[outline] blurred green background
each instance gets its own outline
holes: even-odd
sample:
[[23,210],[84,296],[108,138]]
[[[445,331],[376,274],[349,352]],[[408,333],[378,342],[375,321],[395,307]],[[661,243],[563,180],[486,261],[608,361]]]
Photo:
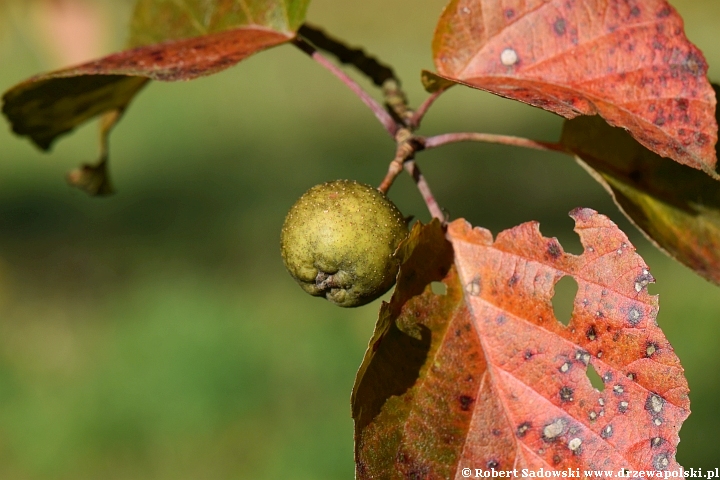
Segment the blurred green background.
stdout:
[[[379,185],[395,148],[368,110],[341,84],[292,47],[284,46],[259,55],[221,74],[191,82],[152,85],[138,97],[112,137],[112,173],[117,195],[95,200],[65,185],[63,174],[97,155],[96,123],[61,140],[50,155],[40,153],[26,140],[12,136],[6,124],[0,131],[0,480],[117,479],[345,479],[353,477],[350,391],[380,304],[346,311],[304,294],[285,272],[278,251],[279,231],[288,207],[310,186],[329,179],[348,178]],[[656,250],[623,218],[606,193],[571,160],[560,155],[478,144],[461,144],[423,153],[417,158],[442,205],[453,215],[497,231],[535,218],[546,236],[557,236],[571,253],[581,249],[567,212],[580,205],[606,213],[627,232],[657,279],[650,291],[661,295],[660,323],[683,362],[691,388],[692,414],[682,428],[678,459],[685,467],[720,467],[720,291]],[[396,66],[414,105],[425,97],[419,83],[419,69],[432,67],[429,39],[445,0],[351,1],[313,0],[308,18]],[[443,96],[427,117],[421,133],[475,130],[557,140],[562,121],[552,114],[458,86]],[[58,1],[0,1],[0,91],[35,73],[62,66],[67,60],[47,31]],[[712,78],[720,81],[720,3],[716,0],[671,1],[684,14],[688,36],[706,53]],[[131,1],[91,1],[101,27],[94,34],[102,53],[121,49]],[[429,219],[413,184],[403,175],[389,194],[405,213]]]

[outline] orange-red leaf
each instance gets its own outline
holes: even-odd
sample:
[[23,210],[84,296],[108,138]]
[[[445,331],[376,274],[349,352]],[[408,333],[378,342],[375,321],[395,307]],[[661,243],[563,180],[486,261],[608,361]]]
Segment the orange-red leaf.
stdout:
[[448,79],[549,110],[565,117],[599,114],[612,125],[626,128],[641,143],[662,156],[670,157],[683,164],[714,174],[717,160],[714,148],[718,129],[714,116],[716,98],[706,77],[707,65],[702,53],[685,38],[681,16],[664,0],[450,0],[436,29],[433,45],[435,64],[439,74]]
[[[462,469],[557,469],[618,470],[622,468],[650,470],[679,470],[675,457],[680,425],[689,413],[688,387],[680,363],[656,322],[657,300],[645,287],[654,279],[626,237],[609,219],[591,210],[579,209],[571,213],[586,251],[578,256],[566,253],[555,239],[541,236],[536,222],[527,223],[499,234],[495,242],[487,230],[471,227],[462,219],[449,224],[445,238],[438,223],[414,228],[404,250],[405,259],[391,303],[383,305],[376,331],[358,375],[353,396],[353,413],[356,423],[356,464],[358,478],[462,478]],[[573,276],[579,287],[570,324],[566,327],[554,317],[551,301],[557,281],[565,275]],[[604,380],[604,391],[594,389],[586,373],[590,364]],[[430,283],[441,279],[447,287],[446,294],[435,294]]]

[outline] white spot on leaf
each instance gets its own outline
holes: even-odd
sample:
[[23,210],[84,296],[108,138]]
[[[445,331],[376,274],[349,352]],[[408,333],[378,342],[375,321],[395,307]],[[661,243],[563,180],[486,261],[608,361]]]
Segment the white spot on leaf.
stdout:
[[517,53],[514,49],[510,48],[505,48],[507,49],[503,50],[500,56],[501,63],[506,66],[511,66],[517,63],[519,59]]

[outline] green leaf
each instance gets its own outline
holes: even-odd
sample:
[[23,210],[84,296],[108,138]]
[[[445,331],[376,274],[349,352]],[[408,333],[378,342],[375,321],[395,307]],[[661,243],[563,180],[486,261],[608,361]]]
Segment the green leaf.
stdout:
[[187,80],[219,72],[256,53],[292,40],[305,14],[310,0],[139,0],[132,22],[131,45],[137,47],[78,66],[33,77],[10,89],[3,96],[3,112],[11,123],[15,133],[29,137],[41,148],[47,151],[58,136],[68,132],[91,118],[108,111],[124,109],[149,79],[169,81]]
[[720,285],[720,183],[701,171],[684,166],[647,150],[622,129],[611,127],[598,116],[566,120],[560,142],[577,155],[578,162],[611,193],[615,201],[628,218],[636,224],[647,237],[668,254],[711,282]]
[[178,40],[211,34],[245,26],[259,26],[292,36],[302,23],[310,0],[216,0],[212,1],[200,0],[138,0],[131,25],[131,34],[129,45],[135,47],[170,40]]

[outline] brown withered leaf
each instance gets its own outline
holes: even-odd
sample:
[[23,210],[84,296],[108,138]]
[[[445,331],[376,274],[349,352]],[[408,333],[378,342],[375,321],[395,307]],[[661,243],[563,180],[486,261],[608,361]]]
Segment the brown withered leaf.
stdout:
[[310,0],[186,0],[179,2],[160,0],[139,0],[134,16],[131,43],[135,48],[77,66],[33,77],[12,88],[4,94],[2,111],[10,121],[16,134],[28,136],[42,149],[47,150],[56,138],[103,112],[124,109],[149,79],[166,81],[187,80],[219,72],[256,53],[292,40]]
[[706,77],[707,64],[701,52],[685,36],[682,19],[666,0],[513,0],[500,2],[496,0],[450,0],[437,26],[433,43],[435,66],[440,77],[546,109],[570,119],[580,115],[600,115],[612,125],[626,128],[641,144],[662,156],[703,171],[717,178],[715,149],[718,127],[714,116],[716,97]]
[[698,171],[661,157],[645,148],[637,142],[624,130],[611,127],[599,117],[584,117],[565,121],[561,143],[574,152],[579,163],[610,192],[618,206],[633,223],[658,247],[708,280],[720,285],[720,182]]
[[[353,397],[357,478],[463,478],[462,468],[478,469],[615,470],[623,469],[676,471],[681,469],[674,459],[680,425],[689,413],[688,387],[678,359],[656,322],[657,300],[645,288],[654,278],[625,235],[607,218],[589,209],[577,209],[571,213],[585,250],[581,255],[566,254],[556,239],[543,237],[534,221],[500,233],[494,242],[491,233],[459,219],[448,226],[445,237],[438,222],[412,229],[411,240],[403,246],[405,259],[391,303],[382,306],[376,329],[356,381]],[[573,277],[579,285],[571,321],[566,327],[554,317],[552,303],[555,284],[565,275]],[[586,373],[590,365],[604,378],[603,392],[594,389]],[[441,280],[446,285],[446,294],[433,293],[432,282]]]

